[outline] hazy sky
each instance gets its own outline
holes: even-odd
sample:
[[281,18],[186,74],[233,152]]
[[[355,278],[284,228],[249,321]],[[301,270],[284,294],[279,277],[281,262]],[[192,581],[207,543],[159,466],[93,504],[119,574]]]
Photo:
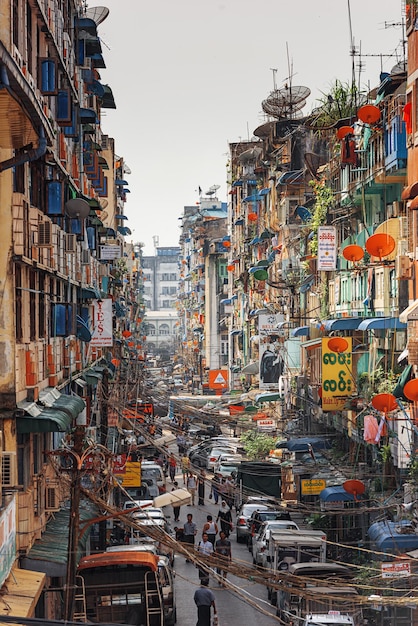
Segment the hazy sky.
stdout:
[[307,86],[312,93],[303,112],[309,113],[323,92],[327,92],[334,81],[351,82],[353,58],[357,80],[361,61],[361,85],[373,87],[379,84],[379,71],[390,71],[402,58],[401,0],[350,0],[351,26],[354,43],[361,56],[351,56],[348,0],[301,0],[297,1],[270,0],[103,0],[88,3],[88,8],[100,5],[110,8],[110,16],[98,27],[107,68],[101,71],[101,81],[112,88],[117,110],[104,109],[102,120],[103,131],[115,138],[117,155],[122,155],[133,173],[127,177],[130,192],[126,206],[133,241],[145,242],[145,255],[154,254],[153,235],[158,236],[160,246],[178,245],[180,233],[178,218],[186,205],[194,205],[198,200],[198,186],[205,191],[213,185],[220,185],[217,198],[227,202],[226,190],[228,143],[252,138],[254,130],[267,119],[262,111],[261,103],[274,88],[272,68],[276,70],[276,84],[279,89],[292,77],[292,86]]

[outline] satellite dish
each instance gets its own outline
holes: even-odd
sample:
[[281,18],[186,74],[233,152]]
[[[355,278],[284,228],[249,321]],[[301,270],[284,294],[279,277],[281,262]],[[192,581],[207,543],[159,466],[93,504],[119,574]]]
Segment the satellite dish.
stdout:
[[262,102],[262,107],[265,113],[274,117],[281,118],[291,117],[292,114],[302,109],[305,105],[307,99],[311,92],[309,88],[301,86],[290,86],[271,92],[267,99]]
[[354,244],[345,247],[342,252],[343,256],[347,261],[356,262],[361,260],[364,256],[364,251],[361,246]]
[[220,185],[214,185],[209,188],[209,189],[206,193],[206,195],[210,196],[215,194],[216,192],[220,187]]
[[396,75],[405,73],[407,70],[407,65],[406,61],[401,61],[398,63],[391,69],[390,74],[392,75]]
[[76,198],[68,200],[65,204],[65,211],[67,215],[71,218],[85,218],[89,215],[90,211],[90,207],[89,203],[85,200],[81,198]]
[[410,400],[414,402],[418,402],[418,379],[414,378],[407,382],[404,387],[403,392],[406,397]]
[[365,246],[370,255],[377,257],[381,260],[383,258],[389,256],[396,246],[396,241],[391,235],[383,233],[378,233],[369,237],[366,242]]
[[109,15],[110,11],[107,7],[101,6],[92,7],[87,9],[85,13],[85,17],[94,21],[98,25],[104,21]]
[[385,415],[399,407],[397,403],[396,398],[393,394],[389,393],[380,393],[373,397],[371,402],[373,407],[377,410],[383,412]]
[[355,479],[351,479],[344,482],[343,487],[346,492],[351,494],[354,496],[354,500],[357,501],[357,496],[365,494],[365,486],[363,482],[359,480]]
[[348,349],[348,342],[345,338],[341,337],[334,337],[328,340],[328,348],[332,351],[338,353],[342,353]]

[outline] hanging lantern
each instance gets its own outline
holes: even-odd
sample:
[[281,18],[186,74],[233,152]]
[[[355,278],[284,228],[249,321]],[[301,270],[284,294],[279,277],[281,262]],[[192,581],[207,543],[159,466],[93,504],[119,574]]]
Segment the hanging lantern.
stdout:
[[229,264],[231,265],[227,265],[226,270],[227,268],[227,271],[231,272],[235,270],[235,265],[233,264]]
[[379,260],[387,256],[392,253],[395,248],[396,244],[395,239],[391,235],[384,233],[378,233],[369,237],[366,243],[366,249],[369,253],[371,255],[379,258]]
[[343,256],[346,260],[354,263],[362,259],[364,255],[364,250],[358,245],[356,245],[352,244],[354,245],[349,245],[344,248],[342,252]]
[[348,346],[348,342],[345,338],[341,337],[334,337],[328,340],[328,348],[332,351],[338,353],[342,353],[347,350]]
[[142,321],[142,318],[140,317],[137,318],[137,322],[139,325]]
[[127,338],[131,336],[132,335],[131,331],[127,330],[125,330],[122,332],[122,336],[125,338]]
[[342,126],[337,130],[336,134],[337,138],[341,140],[345,138],[348,135],[354,135],[354,130],[355,129],[350,126]]
[[248,212],[248,220],[252,222],[253,222],[257,221],[258,217],[258,214],[254,212],[250,212],[249,214]]
[[226,240],[222,242],[222,245],[226,248],[230,248],[231,244],[232,243],[228,240]]
[[379,108],[376,106],[371,104],[368,104],[361,106],[357,113],[359,119],[363,122],[367,124],[373,124],[377,122],[380,118],[381,113]]
[[115,358],[111,360],[111,362],[115,367],[119,367],[120,365],[120,360]]
[[131,341],[127,343],[128,347],[134,347],[135,343],[132,341]]

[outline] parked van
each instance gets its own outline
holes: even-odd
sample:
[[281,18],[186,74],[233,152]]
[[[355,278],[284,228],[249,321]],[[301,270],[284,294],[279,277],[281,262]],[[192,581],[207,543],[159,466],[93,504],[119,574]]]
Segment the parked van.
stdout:
[[155,479],[158,485],[159,493],[162,494],[166,492],[166,479],[162,467],[156,463],[149,461],[142,461],[141,466],[141,479]]

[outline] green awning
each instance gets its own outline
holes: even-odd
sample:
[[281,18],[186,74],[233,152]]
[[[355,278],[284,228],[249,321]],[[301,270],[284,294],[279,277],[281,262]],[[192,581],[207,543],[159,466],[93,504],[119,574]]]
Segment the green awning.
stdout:
[[81,292],[80,297],[82,300],[95,299],[100,299],[101,295],[99,290],[95,287],[86,287],[81,289]]
[[[46,573],[50,577],[66,577],[69,523],[69,509],[61,509],[49,521],[41,538],[36,540],[26,557],[24,557],[21,564],[22,568]],[[94,519],[99,513],[97,507],[88,501],[82,499],[79,509],[79,521],[81,529],[88,520]],[[88,526],[85,533],[79,538],[76,560],[77,564],[84,554],[91,526]]]
[[17,431],[20,434],[36,433],[55,432],[66,432],[70,427],[72,422],[72,418],[67,411],[51,408],[45,408],[40,410],[38,415],[32,415],[25,411],[23,415],[16,418]]
[[71,418],[76,419],[79,414],[83,411],[86,405],[84,401],[81,397],[74,395],[69,395],[61,394],[60,398],[56,400],[51,408],[60,410],[68,414]]

